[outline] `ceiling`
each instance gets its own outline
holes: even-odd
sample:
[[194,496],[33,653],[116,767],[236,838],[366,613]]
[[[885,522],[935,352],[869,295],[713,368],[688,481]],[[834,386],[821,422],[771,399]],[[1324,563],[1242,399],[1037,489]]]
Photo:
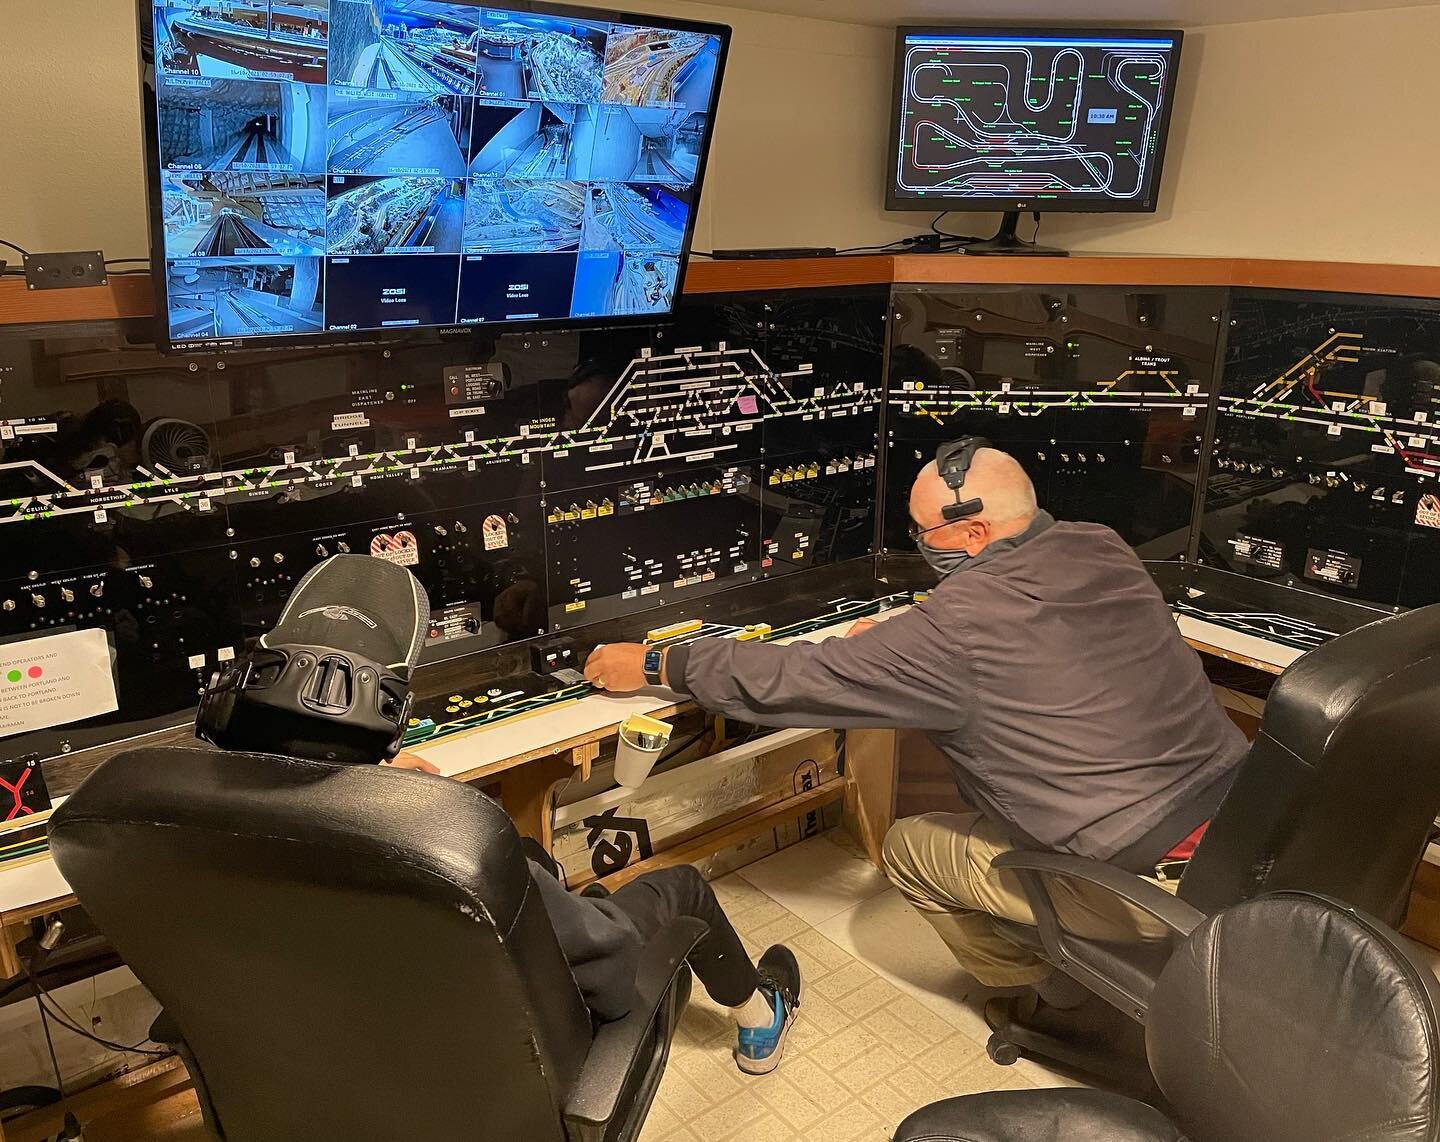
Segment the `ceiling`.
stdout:
[[1191,27],[1344,12],[1357,12],[1389,8],[1429,6],[1435,0],[1107,0],[1102,9],[1081,10],[1070,0],[1012,0],[1002,5],[992,0],[902,0],[895,4],[864,0],[717,0],[729,6],[785,14],[886,26],[909,22],[963,23],[969,21],[988,24],[1003,21],[1070,23],[1080,21],[1118,25]]

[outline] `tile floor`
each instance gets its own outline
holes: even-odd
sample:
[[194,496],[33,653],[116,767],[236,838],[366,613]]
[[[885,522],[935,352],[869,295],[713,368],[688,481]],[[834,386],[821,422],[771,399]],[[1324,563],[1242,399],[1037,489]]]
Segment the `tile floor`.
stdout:
[[696,987],[674,1044],[668,1067],[641,1142],[791,1142],[795,1140],[883,1142],[910,1111],[939,1098],[985,1090],[1064,1085],[1069,1082],[1026,1060],[1009,1069],[993,1065],[983,1051],[989,1033],[979,1009],[956,999],[960,972],[946,946],[839,829],[790,848],[715,882],[716,892],[753,956],[775,942],[786,942],[799,958],[805,981],[801,1018],[791,1034],[783,1063],[771,1076],[741,1075],[729,1055],[736,1033],[727,1013]]

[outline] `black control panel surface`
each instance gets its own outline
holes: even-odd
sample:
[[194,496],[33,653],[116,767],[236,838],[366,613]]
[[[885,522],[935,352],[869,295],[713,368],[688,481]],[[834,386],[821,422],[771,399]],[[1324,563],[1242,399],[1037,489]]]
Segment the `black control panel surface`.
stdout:
[[[183,721],[210,673],[274,623],[292,587],[309,568],[333,553],[364,553],[409,567],[426,587],[433,612],[421,666],[863,555],[872,551],[887,289],[880,287],[782,298],[691,300],[674,322],[621,330],[455,337],[431,332],[383,346],[238,351],[210,357],[164,355],[151,343],[146,322],[86,324],[0,331],[0,679],[5,688],[12,660],[30,712],[0,723],[0,756],[54,755]],[[105,676],[114,693],[86,704],[81,678]],[[76,690],[73,704],[51,702],[59,685]],[[50,664],[43,678],[26,673],[37,654]],[[99,638],[55,641],[55,636],[86,632]]]
[[1197,288],[1139,292],[1099,287],[926,289],[900,287],[893,297],[895,316],[887,393],[887,465],[884,546],[907,551],[908,489],[920,467],[933,458],[937,444],[968,434],[983,435],[1019,459],[1034,480],[1040,505],[1062,519],[1099,522],[1114,528],[1147,559],[1175,559],[1186,553],[1214,371],[1224,292]]
[[1315,595],[1383,608],[1414,607],[1440,601],[1440,304],[1417,301],[1254,292],[1235,294],[1199,543],[1199,557],[1206,566]]

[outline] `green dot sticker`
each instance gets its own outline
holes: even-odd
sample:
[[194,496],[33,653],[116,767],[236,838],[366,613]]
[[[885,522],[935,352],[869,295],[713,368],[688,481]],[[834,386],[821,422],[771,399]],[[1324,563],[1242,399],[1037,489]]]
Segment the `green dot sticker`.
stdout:
[[6,676],[8,681],[13,683],[18,682],[22,679],[22,674],[20,670],[16,669],[12,669]]

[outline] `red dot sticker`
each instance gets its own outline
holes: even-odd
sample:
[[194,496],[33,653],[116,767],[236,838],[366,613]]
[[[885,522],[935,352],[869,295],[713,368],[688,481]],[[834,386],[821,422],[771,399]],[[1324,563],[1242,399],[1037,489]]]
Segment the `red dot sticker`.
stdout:
[[40,679],[43,675],[43,669],[39,666],[32,666],[27,670],[28,676],[32,679]]

